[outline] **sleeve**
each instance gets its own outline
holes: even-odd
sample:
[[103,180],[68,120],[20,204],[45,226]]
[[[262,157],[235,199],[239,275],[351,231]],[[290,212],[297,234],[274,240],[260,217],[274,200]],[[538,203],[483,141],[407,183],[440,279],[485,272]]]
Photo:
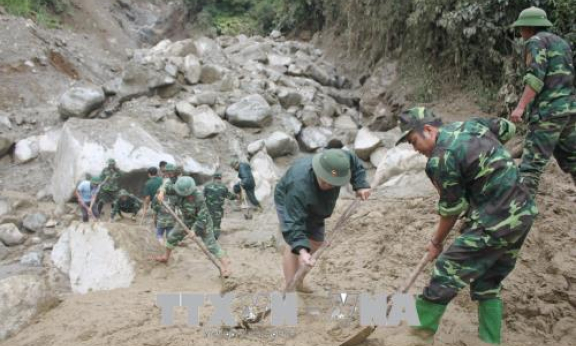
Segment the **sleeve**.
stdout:
[[237,199],[235,194],[231,193],[226,187],[226,198],[230,200],[235,200]]
[[370,188],[370,185],[366,179],[366,171],[362,163],[358,157],[354,153],[347,152],[350,158],[351,177],[350,182],[352,184],[354,191],[362,189]]
[[537,94],[540,93],[544,85],[544,80],[548,66],[547,51],[545,43],[537,37],[533,37],[526,42],[524,51],[524,55],[526,68],[526,72],[523,79],[524,83],[532,88]]
[[473,118],[472,120],[476,121],[489,128],[491,132],[495,134],[498,138],[501,143],[505,143],[511,139],[515,135],[516,131],[516,126],[510,121],[506,119],[502,118]]
[[193,226],[194,231],[200,233],[204,233],[208,224],[208,219],[210,216],[206,205],[203,201]]
[[107,175],[106,169],[105,169],[101,171],[100,178],[103,182],[104,179],[106,179]]
[[291,192],[286,195],[284,205],[284,215],[282,215],[283,221],[282,234],[284,239],[291,247],[293,253],[298,254],[299,249],[304,248],[310,251],[310,242],[305,234],[307,213],[304,203],[301,198],[301,194]]
[[450,151],[445,151],[443,155],[434,159],[429,160],[429,165],[427,168],[427,172],[433,183],[436,187],[440,196],[437,208],[438,214],[442,216],[449,216],[458,215],[467,209],[468,205],[462,181],[461,171],[457,162],[457,157]]

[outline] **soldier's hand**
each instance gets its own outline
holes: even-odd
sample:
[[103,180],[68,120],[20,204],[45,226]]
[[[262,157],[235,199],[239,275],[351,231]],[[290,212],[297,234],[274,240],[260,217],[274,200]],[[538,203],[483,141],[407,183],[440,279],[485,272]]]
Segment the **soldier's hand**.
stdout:
[[299,253],[299,262],[301,266],[307,266],[311,267],[314,266],[314,261],[312,258],[310,253],[305,249],[301,249]]
[[357,191],[356,192],[356,196],[362,200],[366,200],[370,197],[371,193],[371,189],[361,189]]
[[510,120],[515,123],[521,123],[522,121],[523,116],[524,112],[524,109],[520,108],[517,107],[512,113],[510,117]]
[[442,251],[443,250],[443,246],[441,245],[436,245],[434,244],[430,241],[427,246],[426,248],[428,252],[428,261],[432,261],[438,257]]
[[160,202],[163,202],[164,200],[164,192],[162,191],[160,192],[159,192],[157,196],[157,200]]

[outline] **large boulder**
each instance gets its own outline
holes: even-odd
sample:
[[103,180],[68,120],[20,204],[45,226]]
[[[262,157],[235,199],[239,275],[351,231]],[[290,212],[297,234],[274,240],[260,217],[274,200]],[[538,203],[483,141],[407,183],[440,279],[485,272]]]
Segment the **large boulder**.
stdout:
[[312,63],[307,66],[305,72],[306,75],[316,81],[322,85],[327,86],[331,86],[336,85],[336,76],[327,71],[325,68],[321,67],[316,64]]
[[295,154],[298,150],[298,144],[294,137],[290,136],[283,132],[277,131],[271,135],[264,141],[267,153],[273,158],[282,156]]
[[277,93],[278,99],[281,105],[286,109],[293,107],[297,107],[301,105],[303,101],[303,96],[297,89],[289,88],[280,88]]
[[126,101],[138,97],[153,94],[156,89],[172,85],[176,83],[176,80],[163,70],[158,70],[152,66],[137,64],[132,62],[127,65],[122,75],[122,81],[117,92],[120,101]]
[[354,149],[356,154],[362,159],[366,161],[370,160],[370,156],[381,144],[380,138],[373,134],[370,130],[366,128],[362,128],[358,133],[355,140],[354,145]]
[[203,139],[213,137],[226,130],[226,124],[208,105],[202,105],[196,108],[195,108],[192,114],[191,122],[189,124],[193,133],[196,138]]
[[7,247],[0,241],[0,261],[7,257],[9,253],[9,251]]
[[292,64],[293,63],[293,59],[292,58],[288,56],[284,56],[271,53],[267,55],[267,62],[269,65],[276,66],[288,66]]
[[61,96],[59,103],[58,110],[62,118],[65,119],[72,117],[84,118],[89,116],[91,112],[99,108],[104,103],[105,99],[104,91],[99,87],[91,87],[88,86],[84,87],[74,87],[70,89]]
[[129,287],[139,270],[146,269],[149,264],[147,260],[147,252],[161,251],[161,248],[155,239],[142,228],[121,224],[99,223],[79,223],[75,222],[65,230],[53,248],[51,256],[54,265],[69,276],[72,289],[74,293],[86,293],[90,291],[108,290]]
[[42,231],[48,220],[46,216],[44,214],[40,213],[32,213],[34,214],[29,214],[24,217],[23,222],[23,227],[27,230],[31,232],[37,232]]
[[38,141],[38,136],[32,136],[17,142],[15,147],[14,154],[16,161],[20,163],[24,163],[32,160],[36,158],[40,153]]
[[175,108],[176,113],[184,122],[188,124],[192,122],[192,120],[195,110],[194,106],[192,105],[188,102],[184,101],[179,101],[181,102],[176,103]]
[[426,157],[420,154],[411,148],[406,144],[402,144],[387,151],[377,168],[380,176],[379,183],[386,182],[397,176],[399,176],[405,173],[419,173],[424,171],[427,161]]
[[332,132],[330,129],[322,127],[307,127],[302,130],[298,136],[298,140],[303,150],[310,152],[313,152],[320,148],[324,148],[327,144],[329,140],[332,136]]
[[56,202],[61,203],[68,201],[72,197],[77,184],[87,174],[96,175],[100,174],[108,158],[114,158],[119,169],[125,172],[136,170],[144,170],[152,166],[156,166],[159,161],[175,162],[175,158],[166,152],[161,144],[147,132],[133,119],[118,116],[103,120],[97,119],[89,121],[78,119],[70,119],[63,127],[57,151],[53,161],[54,173],[52,179],[52,187],[53,197]]
[[210,84],[214,83],[223,79],[226,74],[227,70],[223,67],[219,65],[213,64],[206,64],[201,67],[201,71],[200,80],[203,84]]
[[19,245],[25,242],[25,236],[21,233],[16,225],[12,223],[8,223],[0,225],[0,241],[7,246],[12,246]]
[[0,313],[0,340],[3,340],[17,332],[31,321],[36,315],[42,311],[42,306],[54,299],[44,280],[41,276],[31,275],[14,275],[0,281]]
[[230,123],[236,126],[243,127],[263,127],[271,120],[272,116],[271,108],[267,101],[259,94],[255,94],[246,97],[228,107],[226,111],[227,118]]
[[40,154],[52,154],[56,152],[58,143],[60,138],[61,130],[59,129],[50,129],[43,134],[38,137],[38,146]]

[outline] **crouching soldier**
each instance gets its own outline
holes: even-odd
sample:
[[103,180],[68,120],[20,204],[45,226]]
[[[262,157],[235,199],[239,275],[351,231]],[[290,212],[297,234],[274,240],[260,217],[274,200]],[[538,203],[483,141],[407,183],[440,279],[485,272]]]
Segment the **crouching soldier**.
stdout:
[[[195,232],[196,236],[200,237],[208,249],[221,263],[222,276],[227,277],[230,275],[230,263],[227,255],[214,238],[213,229],[213,223],[202,194],[196,187],[194,179],[187,176],[178,178],[175,184],[168,182],[158,196],[159,203],[164,200],[173,210],[180,209],[183,219],[184,224],[191,230]],[[160,262],[168,262],[172,251],[186,236],[188,232],[179,225],[169,231],[166,242],[166,254],[155,259]]]
[[118,198],[114,201],[112,213],[110,218],[110,222],[114,222],[115,216],[118,215],[123,218],[122,212],[127,213],[131,213],[132,215],[131,219],[135,220],[138,213],[142,206],[142,202],[136,197],[127,192],[125,189],[120,190]]
[[[400,127],[403,133],[398,143],[406,140],[419,152],[427,157],[426,173],[439,193],[438,211],[440,218],[436,230],[427,245],[428,257],[430,261],[437,258],[430,282],[415,302],[421,326],[409,329],[417,344],[432,342],[448,303],[465,287],[469,285],[471,298],[478,302],[479,336],[486,343],[499,344],[501,339],[502,305],[500,293],[503,281],[513,270],[521,247],[537,214],[537,209],[528,189],[521,181],[519,170],[510,155],[501,143],[510,139],[515,133],[515,125],[504,119],[474,119],[445,125],[430,111],[422,107],[416,107],[403,112],[400,116]],[[466,212],[461,233],[445,251],[444,242],[462,212]]]

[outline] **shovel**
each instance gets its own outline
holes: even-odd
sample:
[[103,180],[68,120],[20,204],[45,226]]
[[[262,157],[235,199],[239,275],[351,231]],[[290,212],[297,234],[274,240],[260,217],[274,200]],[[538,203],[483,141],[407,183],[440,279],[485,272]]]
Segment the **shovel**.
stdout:
[[[368,326],[363,329],[340,345],[341,346],[355,346],[363,342],[374,332],[377,327],[375,326]],[[420,273],[428,263],[428,252],[422,258],[417,266],[411,274],[408,280],[404,284],[400,290],[401,293],[406,293],[411,287]],[[390,307],[389,305],[388,309],[387,314],[389,313]]]
[[183,222],[170,207],[165,201],[159,201],[163,206],[172,216],[180,225],[182,227],[188,232],[185,238],[190,237],[197,244],[200,249],[217,268],[222,275],[222,270],[217,260],[213,254],[209,252],[209,251],[204,244]]

